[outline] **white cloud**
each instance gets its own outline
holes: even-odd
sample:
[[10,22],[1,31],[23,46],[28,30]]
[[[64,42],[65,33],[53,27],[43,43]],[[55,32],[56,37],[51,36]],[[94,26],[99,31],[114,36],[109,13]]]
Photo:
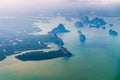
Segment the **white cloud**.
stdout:
[[53,9],[57,8],[55,9],[64,8],[73,8],[80,7],[78,8],[88,7],[88,8],[92,6],[98,6],[96,7],[100,6],[104,6],[108,5],[106,6],[110,5],[109,6],[120,3],[120,0],[0,0],[0,12],[4,13],[2,14],[11,12],[15,13],[13,12],[19,13],[23,12],[23,13],[27,11],[28,12],[32,10],[37,10],[35,11],[43,9],[50,9],[48,10],[55,8]]
[[[120,0],[0,0],[0,8],[5,8],[3,9],[8,8],[13,8],[17,7],[15,8],[26,7],[37,7],[35,6],[39,7],[38,6],[42,8],[43,7],[55,7],[56,6],[60,7],[65,6],[72,6],[74,4],[78,4],[76,6],[80,5],[79,6],[83,5],[86,6],[87,5],[93,4],[99,5],[104,4],[112,4],[120,2]],[[87,4],[85,5],[84,4]]]

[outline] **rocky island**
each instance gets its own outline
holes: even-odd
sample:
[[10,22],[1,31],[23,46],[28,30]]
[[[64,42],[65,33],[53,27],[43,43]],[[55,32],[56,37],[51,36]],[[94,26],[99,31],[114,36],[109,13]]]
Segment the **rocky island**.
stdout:
[[71,32],[68,30],[66,30],[63,24],[59,24],[57,27],[52,30],[53,31],[48,32],[48,34],[53,34],[62,33]]
[[77,21],[75,24],[76,27],[80,28],[84,27],[84,24],[81,22]]
[[75,26],[79,28],[81,28],[85,26],[83,25],[88,25],[90,29],[91,28],[98,28],[102,27],[100,28],[105,29],[105,25],[108,23],[103,19],[98,17],[95,17],[90,20],[88,16],[84,16],[86,17],[82,17],[81,22],[79,21],[75,22]]
[[78,31],[79,35],[79,40],[80,38],[81,43],[85,43],[86,39],[85,35],[80,31]]
[[118,32],[114,30],[110,29],[109,32],[110,35],[113,36],[117,36],[118,34]]
[[90,27],[100,28],[101,27],[106,25],[107,23],[101,18],[96,17],[94,18],[90,21]]

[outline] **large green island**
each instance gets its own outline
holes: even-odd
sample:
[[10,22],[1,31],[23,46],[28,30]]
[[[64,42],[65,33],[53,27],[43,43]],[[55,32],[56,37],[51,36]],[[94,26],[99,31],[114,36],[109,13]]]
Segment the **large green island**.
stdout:
[[[1,40],[0,53],[1,53],[0,55],[0,59],[1,61],[5,59],[7,55],[8,56],[9,56],[17,54],[17,56],[15,56],[15,58],[23,61],[29,61],[44,60],[56,58],[61,57],[71,57],[72,55],[67,49],[63,47],[64,43],[57,35],[57,33],[62,33],[71,32],[68,30],[66,30],[63,24],[59,24],[58,27],[55,28],[46,35],[25,35],[19,36],[19,40],[18,38],[14,38],[10,40],[6,39]],[[59,50],[46,52],[42,51],[36,51],[38,50],[45,49],[49,49],[51,48],[47,46],[49,45],[45,43],[53,43],[57,45],[58,47],[59,45]],[[24,51],[28,51],[29,50],[34,50],[34,52],[26,53],[21,55],[20,53]]]

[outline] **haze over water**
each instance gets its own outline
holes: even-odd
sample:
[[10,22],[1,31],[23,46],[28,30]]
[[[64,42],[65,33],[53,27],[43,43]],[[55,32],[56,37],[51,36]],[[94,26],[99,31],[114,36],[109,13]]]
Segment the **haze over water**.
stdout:
[[[111,29],[115,30],[120,34],[120,21],[119,8],[118,6],[120,2],[119,0],[91,0],[77,0],[43,0],[45,1],[37,0],[6,0],[2,1],[2,0],[0,2],[0,31],[4,34],[0,34],[1,38],[5,37],[6,38],[12,37],[16,37],[16,34],[20,34],[20,33],[24,34],[45,35],[54,28],[58,26],[60,23],[64,24],[65,28],[71,32],[69,33],[62,33],[57,35],[62,39],[64,43],[64,47],[68,49],[73,55],[71,58],[59,58],[48,60],[23,62],[18,60],[13,57],[16,55],[9,56],[4,60],[0,62],[0,80],[118,80],[120,79],[119,74],[120,76],[120,48],[119,50],[120,44],[120,35],[116,36],[117,37],[110,36],[108,31]],[[102,18],[107,22],[106,29],[102,29],[90,28],[85,25],[83,28],[76,28],[74,24],[76,21],[80,21],[80,20],[83,16],[98,17]],[[85,34],[87,39],[85,44],[84,42],[84,44],[80,42],[78,31],[80,30]],[[52,50],[55,50],[59,48],[59,47],[54,44],[50,44],[51,47],[53,47]],[[109,27],[111,23],[115,25],[113,27]],[[66,20],[66,18],[70,18],[72,20],[70,21]]]

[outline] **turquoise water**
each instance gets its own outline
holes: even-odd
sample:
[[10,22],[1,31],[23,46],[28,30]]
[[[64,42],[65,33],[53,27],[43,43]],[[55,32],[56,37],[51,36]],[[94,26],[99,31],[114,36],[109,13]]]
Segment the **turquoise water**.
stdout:
[[[47,23],[43,25],[44,24],[38,22],[37,27],[39,27],[44,30],[48,29],[49,30],[47,27],[50,26],[56,27],[59,23],[64,23],[66,28],[70,30],[72,32],[63,34],[58,34],[58,36],[62,39],[65,44],[64,47],[66,47],[69,51],[73,53],[73,57],[69,58],[61,58],[49,60],[42,61],[38,61],[34,62],[35,61],[26,62],[22,62],[13,58],[12,56],[7,58],[7,59],[0,63],[0,80],[119,80],[120,70],[120,41],[120,36],[115,37],[111,37],[108,33],[109,28],[105,29],[107,30],[99,29],[89,29],[88,27],[81,29],[80,30],[86,35],[87,39],[85,44],[81,43],[79,39],[79,36],[77,32],[80,29],[75,28],[73,23],[76,21],[77,21],[77,19],[73,19],[72,22],[67,22],[69,21],[64,20],[64,18],[55,18],[49,24]],[[117,24],[117,21],[115,24],[117,25],[114,29],[118,30],[119,33],[119,20]],[[36,34],[40,34],[42,33],[38,33]],[[108,20],[109,22],[109,19],[105,19]],[[39,26],[41,26],[42,24],[42,27]]]
[[[117,37],[112,37],[108,35],[108,33],[106,31],[102,30],[95,30],[85,31],[88,29],[83,29],[83,32],[88,35],[85,36],[87,36],[87,40],[85,44],[81,43],[80,42],[77,33],[74,32],[76,31],[72,29],[70,30],[73,30],[73,34],[72,32],[67,34],[61,35],[60,36],[66,44],[65,47],[66,47],[75,55],[69,60],[70,64],[69,65],[71,69],[70,69],[72,73],[73,79],[80,80],[119,80],[119,76],[116,75],[120,75],[119,72],[119,67],[120,61],[119,63],[120,56],[119,52],[120,52],[119,46],[120,48],[120,41],[119,43],[120,38],[119,36]],[[107,34],[105,34],[106,32]]]

